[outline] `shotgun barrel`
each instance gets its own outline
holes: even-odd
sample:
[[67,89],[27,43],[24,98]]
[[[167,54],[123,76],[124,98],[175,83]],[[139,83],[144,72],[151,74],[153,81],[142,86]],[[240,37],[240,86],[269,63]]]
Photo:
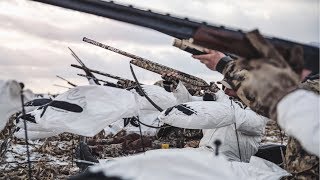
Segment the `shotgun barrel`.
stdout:
[[74,87],[78,86],[73,83],[60,76],[57,75],[55,76],[65,81],[70,85]]
[[[118,80],[124,82],[129,82],[133,84],[136,82],[128,79],[122,78],[118,76],[117,76],[107,73],[96,70],[95,70],[88,68],[87,69],[87,70],[93,73],[94,73],[104,76]],[[78,65],[72,64],[71,65],[71,66],[79,69],[83,69],[83,67]]]
[[77,75],[82,77],[91,78],[97,81],[99,81],[105,83],[102,85],[107,86],[114,87],[123,89],[123,87],[121,85],[113,83],[113,82],[103,80],[95,78],[82,74],[77,74]]

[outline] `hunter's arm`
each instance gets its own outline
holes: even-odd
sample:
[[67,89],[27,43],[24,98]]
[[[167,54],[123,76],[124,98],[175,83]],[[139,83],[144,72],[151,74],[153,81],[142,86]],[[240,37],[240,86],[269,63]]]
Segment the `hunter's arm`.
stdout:
[[233,62],[234,64],[234,60],[231,58],[227,56],[226,56],[222,58],[221,58],[218,62],[216,66],[216,71],[220,72],[221,74],[225,75],[226,72],[227,74],[226,69],[230,69],[226,67],[229,67]]

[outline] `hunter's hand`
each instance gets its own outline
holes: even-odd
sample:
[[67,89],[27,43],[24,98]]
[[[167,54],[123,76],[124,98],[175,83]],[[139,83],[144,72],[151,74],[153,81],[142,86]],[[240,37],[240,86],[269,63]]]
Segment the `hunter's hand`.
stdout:
[[221,58],[225,57],[226,55],[218,51],[214,50],[205,49],[205,52],[209,54],[199,55],[193,55],[192,57],[196,59],[200,60],[201,63],[205,64],[208,68],[212,70],[216,70],[216,67]]
[[174,72],[166,72],[162,73],[162,76],[161,76],[163,80],[168,81],[176,81],[177,83],[178,79],[178,73]]
[[178,77],[178,73],[174,72],[166,72],[162,73],[162,76],[161,76],[164,81],[163,82],[163,86],[165,90],[169,92],[173,92],[176,88],[179,82]]

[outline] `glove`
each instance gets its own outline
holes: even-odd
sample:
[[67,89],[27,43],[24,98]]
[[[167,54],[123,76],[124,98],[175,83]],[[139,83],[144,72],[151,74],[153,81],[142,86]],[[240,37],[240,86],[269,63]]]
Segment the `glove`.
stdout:
[[165,90],[169,92],[173,92],[174,89],[176,89],[179,82],[178,77],[177,79],[177,74],[173,72],[168,72],[170,73],[163,73],[162,76],[161,76],[164,81],[163,82],[163,86]]

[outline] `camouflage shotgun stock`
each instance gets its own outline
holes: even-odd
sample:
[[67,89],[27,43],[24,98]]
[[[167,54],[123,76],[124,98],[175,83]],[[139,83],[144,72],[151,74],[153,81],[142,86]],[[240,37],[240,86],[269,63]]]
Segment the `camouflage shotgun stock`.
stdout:
[[130,63],[142,68],[153,72],[162,75],[163,73],[170,72],[177,72],[178,74],[177,79],[197,87],[205,87],[210,86],[204,80],[200,79],[201,80],[192,78],[191,79],[192,75],[186,74],[185,73],[181,74],[180,71],[158,64],[154,64],[153,62],[143,61],[136,59],[132,59],[130,62]]
[[83,41],[100,47],[114,52],[131,58],[134,59],[129,62],[137,66],[156,73],[162,75],[163,73],[170,72],[176,72],[178,75],[178,79],[189,84],[200,87],[206,87],[210,85],[207,82],[202,79],[197,77],[177,70],[160,64],[129,53],[115,48],[84,37]]
[[[135,87],[136,87],[137,83],[134,81],[129,80],[125,81],[118,80],[120,81],[116,82],[121,85],[123,88],[127,89],[131,89]],[[140,83],[140,85],[144,85],[142,84]]]

